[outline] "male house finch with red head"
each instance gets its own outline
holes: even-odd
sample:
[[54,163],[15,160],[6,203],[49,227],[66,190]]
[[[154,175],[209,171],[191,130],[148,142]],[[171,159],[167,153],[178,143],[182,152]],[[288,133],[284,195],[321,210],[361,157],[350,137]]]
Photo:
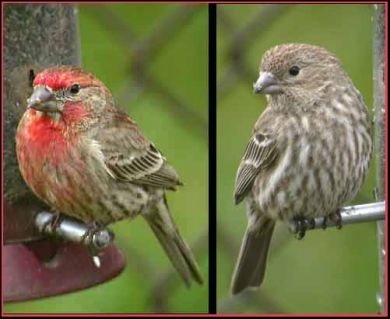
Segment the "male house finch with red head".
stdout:
[[242,244],[232,281],[232,294],[238,293],[246,288],[260,286],[263,280],[269,245],[276,220],[285,220],[331,216],[337,213],[339,208],[357,194],[366,175],[372,150],[372,145],[368,112],[362,97],[336,57],[323,48],[305,44],[284,44],[272,48],[264,54],[260,68],[260,75],[253,88],[256,93],[266,94],[268,105],[256,123],[246,150],[238,169],[234,196],[237,204],[247,198],[247,207],[248,225]]
[[36,195],[56,211],[76,218],[87,224],[106,225],[116,221],[141,215],[145,218],[160,242],[175,268],[188,286],[192,278],[202,284],[202,278],[197,264],[189,247],[181,236],[169,212],[164,193],[165,189],[175,190],[180,183],[178,175],[152,143],[143,135],[135,122],[116,106],[109,90],[93,75],[79,68],[70,66],[56,66],[43,71],[36,76],[33,83],[34,90],[28,101],[28,107],[19,124],[16,136],[16,151],[21,173],[26,182]]

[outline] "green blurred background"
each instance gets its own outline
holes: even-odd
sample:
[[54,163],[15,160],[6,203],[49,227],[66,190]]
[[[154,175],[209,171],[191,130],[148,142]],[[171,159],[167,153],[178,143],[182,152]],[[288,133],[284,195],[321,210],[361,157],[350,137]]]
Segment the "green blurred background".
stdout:
[[[252,84],[257,79],[260,60],[263,53],[274,45],[291,42],[302,42],[323,46],[337,55],[357,87],[361,91],[372,115],[372,21],[373,8],[369,5],[219,5],[217,13],[217,69],[218,87],[217,120],[217,215],[218,231],[217,296],[219,312],[252,313],[377,313],[375,294],[378,286],[376,224],[372,223],[344,227],[341,231],[334,229],[307,232],[305,240],[297,241],[287,230],[286,225],[278,225],[271,244],[270,256],[264,283],[259,291],[246,293],[234,298],[229,295],[230,280],[246,225],[245,205],[233,206],[233,194],[236,171],[248,141],[253,125],[266,104],[265,97],[252,94]],[[375,164],[372,160],[368,178],[353,204],[374,202],[372,193],[375,185]]]
[[201,287],[195,284],[188,290],[173,269],[162,249],[144,220],[140,218],[116,223],[112,228],[116,235],[116,244],[125,254],[128,265],[121,275],[109,282],[83,291],[36,301],[5,305],[4,312],[75,313],[172,312],[208,312],[208,306],[208,93],[208,14],[207,5],[127,4],[86,4],[77,6],[79,10],[82,66],[92,72],[110,88],[117,101],[137,122],[147,137],[154,142],[176,169],[185,185],[176,192],[168,192],[167,196],[171,212],[185,238],[193,248],[206,283]]
[[[188,291],[176,275],[155,238],[142,219],[120,222],[111,227],[116,232],[116,243],[126,255],[128,266],[121,275],[108,283],[83,291],[36,301],[5,305],[4,312],[108,313],[141,312],[208,312],[208,145],[207,141],[208,83],[208,18],[207,5],[146,4],[83,5],[79,6],[82,64],[88,70],[96,74],[112,91],[116,99],[138,123],[148,137],[154,142],[180,174],[185,186],[175,193],[169,192],[168,199],[171,211],[184,236],[194,250],[205,278],[204,287],[194,286]],[[252,95],[252,83],[256,80],[261,56],[271,46],[287,42],[305,42],[324,46],[338,56],[357,87],[362,93],[371,111],[372,101],[372,7],[367,5],[218,5],[217,45],[218,87],[217,130],[217,197],[218,239],[217,296],[219,312],[248,313],[373,313],[377,311],[375,296],[378,280],[377,269],[376,226],[372,223],[345,227],[342,231],[333,229],[309,232],[304,240],[296,241],[283,225],[278,225],[273,239],[265,282],[260,290],[233,298],[229,294],[230,279],[246,224],[245,205],[234,207],[232,198],[236,170],[247,143],[253,124],[265,106],[265,97]],[[370,174],[362,190],[353,203],[373,202],[372,192],[375,184],[375,164],[372,160]]]

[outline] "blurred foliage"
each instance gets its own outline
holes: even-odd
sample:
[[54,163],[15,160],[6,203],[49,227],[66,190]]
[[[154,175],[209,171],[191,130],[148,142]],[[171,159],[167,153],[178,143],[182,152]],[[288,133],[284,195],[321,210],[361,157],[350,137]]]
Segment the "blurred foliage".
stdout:
[[[372,115],[372,7],[368,5],[275,5],[283,8],[269,24],[257,29],[248,28],[236,38],[237,34],[251,23],[260,24],[261,12],[271,8],[265,5],[219,5],[217,13],[217,61],[218,95],[217,118],[217,215],[218,233],[217,296],[219,312],[248,313],[276,312],[281,313],[377,313],[375,296],[378,285],[376,223],[348,226],[340,231],[336,229],[309,231],[303,241],[297,241],[288,233],[286,225],[278,225],[272,241],[265,280],[260,290],[235,297],[229,295],[230,282],[242,237],[247,223],[244,204],[234,207],[233,194],[236,171],[246,146],[254,123],[266,105],[265,97],[252,94],[252,84],[257,79],[260,60],[263,53],[272,46],[283,43],[296,42],[315,44],[326,48],[337,55],[355,84],[362,93]],[[372,202],[375,183],[375,164],[372,160],[368,178],[353,204]],[[250,32],[249,42],[242,46],[241,40]],[[232,53],[239,52],[242,60]],[[244,71],[245,67],[252,73],[248,75]],[[231,85],[222,88],[227,82]]]
[[117,313],[166,311],[167,312],[208,312],[208,151],[207,130],[201,134],[188,124],[192,119],[170,111],[171,101],[162,94],[157,94],[145,83],[142,89],[133,75],[133,47],[144,38],[154,33],[159,36],[160,23],[169,24],[173,31],[145,67],[147,73],[163,86],[167,93],[177,97],[181,102],[181,107],[187,108],[202,121],[202,125],[207,128],[208,98],[208,16],[207,5],[196,5],[188,19],[183,21],[168,20],[164,22],[164,17],[180,7],[176,4],[114,4],[110,5],[96,4],[84,4],[79,6],[81,49],[83,67],[92,72],[110,88],[117,101],[137,122],[147,137],[156,144],[178,172],[184,184],[176,193],[168,192],[167,196],[171,212],[180,229],[183,236],[194,250],[206,283],[201,287],[195,284],[188,290],[173,268],[145,221],[140,217],[132,221],[127,220],[113,224],[112,229],[116,235],[116,243],[126,255],[127,267],[120,276],[109,282],[83,291],[41,300],[6,305],[5,312],[31,313]]

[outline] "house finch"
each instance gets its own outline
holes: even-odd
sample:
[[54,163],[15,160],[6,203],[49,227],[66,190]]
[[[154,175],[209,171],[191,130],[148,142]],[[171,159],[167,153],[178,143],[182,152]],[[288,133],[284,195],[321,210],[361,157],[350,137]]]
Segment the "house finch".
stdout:
[[116,106],[110,92],[101,81],[91,74],[79,68],[70,66],[56,66],[40,72],[33,81],[33,92],[28,101],[28,106],[18,126],[16,137],[16,151],[21,173],[25,181],[36,195],[56,211],[78,219],[87,224],[104,225],[120,220],[141,215],[146,219],[176,269],[188,286],[192,278],[202,284],[202,278],[197,264],[189,247],[181,236],[169,212],[164,193],[165,189],[175,190],[180,183],[177,173],[157,149],[142,133],[135,122]]
[[263,281],[268,250],[276,220],[285,220],[335,216],[343,205],[357,194],[366,175],[372,150],[369,116],[363,99],[335,55],[320,47],[304,44],[284,44],[272,48],[265,53],[262,59],[259,78],[254,85],[254,92],[266,94],[268,106],[256,122],[250,140],[238,169],[234,197],[237,204],[247,197],[247,208],[248,224],[241,248],[232,282],[232,293],[236,294],[248,287],[258,287]]

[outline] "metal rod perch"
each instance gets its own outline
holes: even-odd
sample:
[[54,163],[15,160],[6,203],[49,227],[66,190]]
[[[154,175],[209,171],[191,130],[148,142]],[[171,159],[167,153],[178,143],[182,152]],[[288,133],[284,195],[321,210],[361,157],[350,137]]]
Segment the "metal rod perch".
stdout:
[[60,218],[53,226],[53,222],[56,218],[56,215],[50,212],[41,212],[36,215],[35,222],[38,229],[42,232],[49,235],[54,235],[71,242],[81,243],[97,250],[100,250],[110,245],[113,241],[115,236],[113,232],[106,228],[92,226],[88,226],[78,221],[67,218]]
[[[385,201],[381,202],[378,202],[360,205],[350,206],[342,208],[340,212],[341,218],[341,225],[346,225],[360,223],[377,221],[384,220],[385,212]],[[308,219],[302,222],[290,221],[289,228],[292,233],[297,234],[302,230],[302,226],[307,230],[320,229],[324,229],[324,217],[320,217],[312,220]],[[327,228],[332,227],[338,226],[335,222],[330,219],[327,219],[325,224]]]

